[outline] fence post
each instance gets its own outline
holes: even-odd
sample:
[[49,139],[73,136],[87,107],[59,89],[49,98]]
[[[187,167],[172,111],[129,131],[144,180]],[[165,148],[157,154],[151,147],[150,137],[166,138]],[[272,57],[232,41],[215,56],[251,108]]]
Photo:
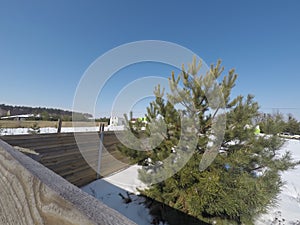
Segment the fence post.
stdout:
[[59,117],[58,122],[58,124],[57,133],[61,133],[62,121]]
[[99,179],[100,177],[100,172],[101,162],[102,152],[103,144],[104,128],[104,124],[101,124],[101,122],[99,128],[100,136],[100,142],[99,149],[98,160],[97,175],[96,179]]

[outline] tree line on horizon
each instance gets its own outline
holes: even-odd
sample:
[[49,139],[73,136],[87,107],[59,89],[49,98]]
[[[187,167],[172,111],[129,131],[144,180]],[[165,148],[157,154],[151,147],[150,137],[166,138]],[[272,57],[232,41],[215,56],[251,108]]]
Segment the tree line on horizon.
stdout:
[[[9,116],[19,115],[30,114],[39,115],[39,117],[34,117],[31,119],[38,120],[52,121],[56,121],[60,119],[64,121],[72,121],[72,116],[73,112],[68,110],[64,110],[55,108],[37,107],[21,106],[14,106],[10,105],[0,104],[0,117]],[[82,121],[88,121],[88,119],[92,117],[92,115],[87,113],[82,113],[76,112],[75,115],[77,120]]]
[[258,115],[256,119],[256,123],[260,126],[262,132],[268,134],[275,134],[286,133],[292,135],[300,135],[300,122],[291,114],[287,114],[286,118],[283,113],[276,112],[278,113],[270,114],[266,114],[262,113]]

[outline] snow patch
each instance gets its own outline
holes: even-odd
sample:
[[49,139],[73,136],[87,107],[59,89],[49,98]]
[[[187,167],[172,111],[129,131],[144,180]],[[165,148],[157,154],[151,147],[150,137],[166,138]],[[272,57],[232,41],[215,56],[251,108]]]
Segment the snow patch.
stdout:
[[[139,194],[138,189],[144,189],[148,187],[138,179],[138,171],[142,166],[134,165],[120,172],[113,175],[93,182],[82,188],[82,190],[93,196],[112,208],[124,215],[136,223],[140,225],[151,225],[153,220],[152,216],[150,214],[149,210],[144,203],[146,200],[144,197],[136,195]],[[126,204],[120,195],[127,196],[128,192],[132,201]]]
[[[282,191],[279,196],[279,200],[277,206],[269,210],[267,214],[261,215],[256,221],[255,225],[267,225],[280,224],[284,225],[295,224],[300,224],[300,178],[299,180],[300,174],[300,165],[293,170],[290,170],[282,173],[282,178],[286,183]],[[287,151],[291,152],[294,160],[300,160],[300,140],[287,140],[283,147],[282,146],[281,152],[283,153]],[[274,219],[277,218],[277,220]],[[278,221],[281,220],[281,222]]]
[[152,220],[153,220],[149,212],[149,209],[142,203],[146,200],[144,198],[136,195],[129,195],[132,200],[131,202],[127,204],[123,202],[123,201],[119,194],[127,196],[126,190],[116,186],[108,182],[104,178],[93,182],[90,184],[82,188],[82,190],[93,196],[98,199],[105,204],[119,212],[127,217],[136,223],[140,225],[151,225]]
[[[0,131],[0,135],[15,135],[30,134],[31,128],[1,128]],[[61,129],[61,133],[80,132],[95,132],[99,131],[99,127],[95,127],[97,126],[93,127],[62,127]],[[57,133],[57,128],[53,127],[46,127],[38,129],[40,132],[38,133]],[[124,131],[124,128],[120,126],[116,126],[118,127],[104,127],[104,131],[119,131],[123,129]]]
[[108,177],[102,179],[114,185],[127,191],[131,193],[137,194],[141,194],[138,191],[138,189],[143,190],[147,188],[147,187],[148,186],[138,179],[138,173],[139,169],[142,169],[142,167],[138,165],[134,165],[120,172]]

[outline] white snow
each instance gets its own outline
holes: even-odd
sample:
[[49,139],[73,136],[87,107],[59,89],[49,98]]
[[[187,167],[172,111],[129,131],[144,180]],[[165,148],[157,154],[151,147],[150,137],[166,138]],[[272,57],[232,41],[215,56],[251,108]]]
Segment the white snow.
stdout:
[[125,126],[123,125],[108,125],[105,130],[110,131],[120,131],[125,130]]
[[[4,128],[0,129],[0,135],[15,135],[30,134],[30,128]],[[61,130],[62,133],[73,132],[86,132],[99,131],[99,127],[62,127]],[[46,127],[38,129],[41,131],[38,133],[57,133],[57,128],[53,127]],[[104,127],[104,131],[117,131],[124,130],[124,126],[107,126],[109,127]]]
[[[286,183],[282,191],[279,196],[279,200],[277,206],[269,210],[268,213],[259,217],[256,222],[256,225],[264,225],[279,224],[279,221],[271,223],[276,217],[280,220],[282,225],[286,225],[290,224],[295,223],[300,220],[300,165],[293,170],[290,170],[282,173],[282,178]],[[282,149],[282,152],[287,151],[291,151],[292,155],[295,160],[300,160],[300,140],[287,140],[285,144]],[[286,220],[283,223],[282,219]]]
[[100,179],[82,188],[82,190],[90,194],[100,200],[107,205],[112,208],[116,210],[130,219],[139,225],[151,225],[152,219],[147,208],[142,204],[145,199],[136,195],[129,195],[133,202],[127,203],[129,204],[124,203],[122,199],[119,195],[120,192],[124,197],[127,197],[127,194],[125,190],[114,185],[108,182],[104,179]]
[[138,178],[138,170],[141,169],[141,166],[135,165],[132,166],[122,171],[111,176],[107,177],[102,180],[104,180],[127,191],[131,193],[138,194],[139,194],[138,190],[136,189],[140,189],[142,190],[147,188],[146,184],[145,184],[141,181]]
[[[147,225],[151,224],[151,216],[149,216],[149,210],[139,202],[144,200],[134,195],[132,196],[133,202],[128,204],[122,203],[122,200],[118,193],[122,193],[126,197],[126,191],[138,194],[137,188],[141,189],[146,188],[146,185],[141,182],[138,178],[138,172],[139,166],[135,165],[129,168],[104,179],[98,180],[84,187],[83,190],[95,196],[106,204],[123,214],[137,223],[142,225],[147,224]],[[282,178],[286,183],[279,197],[278,206],[269,210],[267,214],[261,215],[255,222],[256,225],[268,225],[275,224],[288,225],[300,221],[300,165],[293,170],[290,170],[282,174]],[[283,153],[287,150],[291,152],[295,160],[300,160],[300,140],[287,140],[285,145],[283,146],[282,151]],[[277,217],[278,221],[274,223],[275,217]],[[277,222],[281,219],[281,223]],[[286,220],[283,223],[282,219]]]
[[[130,219],[136,223],[140,225],[151,225],[152,219],[153,219],[149,213],[149,209],[142,203],[146,200],[142,197],[134,194],[138,194],[137,188],[141,189],[146,188],[146,185],[141,182],[138,178],[138,169],[142,167],[135,165],[124,170],[109,177],[98,180],[93,182],[82,188],[82,190],[90,194],[100,200],[107,205],[112,208],[113,208]],[[126,191],[130,193],[136,193],[130,195],[132,202],[125,204],[119,194],[120,192],[124,197],[128,197]]]
[[5,120],[3,119],[21,118],[24,118],[37,117],[37,118],[41,116],[38,115],[36,116],[33,114],[22,114],[20,115],[6,116],[0,118],[1,119]]

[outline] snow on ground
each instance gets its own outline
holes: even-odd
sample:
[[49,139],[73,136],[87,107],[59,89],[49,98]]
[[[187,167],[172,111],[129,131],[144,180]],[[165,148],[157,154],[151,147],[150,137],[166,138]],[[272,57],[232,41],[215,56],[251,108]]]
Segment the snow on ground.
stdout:
[[[4,128],[0,129],[0,135],[15,135],[30,134],[30,131],[33,129],[27,128]],[[99,131],[99,127],[62,127],[61,130],[62,133],[73,132],[86,132]],[[53,127],[43,127],[45,128],[40,128],[40,132],[38,133],[57,133],[57,128]],[[124,130],[124,126],[107,126],[109,127],[104,127],[104,131],[117,131]]]
[[[30,134],[30,130],[31,131],[33,130],[29,128],[3,128],[1,129],[0,130],[0,135],[15,135]],[[99,127],[75,127],[77,128],[71,127],[62,127],[61,130],[62,133],[73,132],[81,132],[98,131],[99,129]],[[57,128],[53,127],[46,127],[38,129],[41,131],[38,133],[57,133]]]
[[148,186],[138,179],[138,170],[141,169],[141,166],[135,165],[132,166],[122,171],[104,179],[106,181],[127,191],[131,193],[138,194],[139,194],[138,190],[136,189],[144,189]]
[[94,182],[82,188],[82,190],[93,196],[101,201],[110,207],[116,210],[130,219],[139,225],[151,225],[152,218],[149,214],[149,210],[142,204],[145,199],[136,195],[129,195],[133,202],[127,203],[129,204],[124,203],[122,199],[119,195],[120,192],[124,197],[127,197],[127,194],[125,190],[118,187],[108,182],[103,179]]
[[[137,188],[141,189],[146,188],[146,185],[141,182],[138,178],[138,172],[139,166],[135,165],[111,176],[94,182],[84,187],[83,190],[95,196],[106,204],[123,214],[137,223],[142,225],[147,224],[147,225],[151,224],[151,216],[149,216],[149,210],[140,203],[144,200],[133,194],[133,202],[126,205],[127,204],[122,203],[122,200],[118,193],[122,193],[126,197],[126,191],[138,194]],[[282,178],[286,183],[279,197],[278,207],[270,209],[268,213],[261,216],[256,220],[256,225],[268,225],[275,224],[288,225],[293,223],[299,225],[295,222],[300,221],[300,165],[296,169],[287,171],[282,174]],[[281,152],[288,151],[292,152],[293,158],[296,160],[300,160],[300,140],[287,140]],[[273,222],[276,216],[281,222]],[[285,219],[284,223],[282,219]]]
[[105,127],[105,131],[121,131],[125,129],[124,125],[107,125],[109,126]]
[[98,180],[93,182],[82,188],[82,190],[90,194],[100,200],[107,205],[112,208],[116,210],[130,219],[139,225],[150,225],[153,219],[149,213],[149,209],[145,207],[143,203],[145,200],[144,198],[133,194],[129,195],[133,202],[127,203],[129,204],[124,203],[119,193],[120,193],[125,197],[127,197],[127,193],[134,193],[138,194],[137,188],[142,189],[146,187],[138,178],[138,169],[142,167],[135,165],[124,170],[109,177]]
[[[256,225],[260,225],[279,224],[286,225],[294,223],[296,224],[298,220],[300,225],[300,165],[293,170],[286,171],[282,174],[282,178],[286,183],[282,191],[279,196],[278,206],[269,210],[267,214],[263,215],[256,221]],[[282,149],[282,151],[291,151],[292,155],[295,160],[300,160],[300,140],[287,140],[285,144]],[[274,220],[276,216],[281,222],[272,223]],[[282,221],[284,218],[285,222]]]

